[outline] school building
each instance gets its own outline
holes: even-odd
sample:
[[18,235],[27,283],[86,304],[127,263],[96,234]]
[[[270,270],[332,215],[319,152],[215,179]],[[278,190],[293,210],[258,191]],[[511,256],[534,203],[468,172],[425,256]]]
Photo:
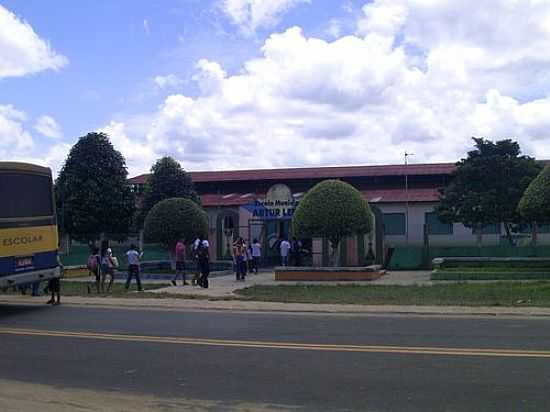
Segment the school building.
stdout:
[[[486,225],[480,234],[460,224],[447,224],[440,221],[434,212],[439,196],[438,190],[448,184],[455,166],[454,163],[301,168],[224,171],[191,172],[193,182],[209,218],[209,239],[215,260],[229,258],[231,239],[240,236],[250,241],[256,238],[262,243],[266,261],[276,263],[278,256],[278,238],[289,235],[292,214],[304,194],[317,183],[326,179],[339,179],[350,184],[360,191],[369,202],[375,216],[375,228],[371,234],[346,239],[340,250],[342,263],[349,265],[364,264],[367,255],[375,256],[376,261],[381,262],[388,247],[429,245],[434,246],[475,246],[481,238],[484,245],[498,245],[504,242],[504,231],[502,225]],[[311,265],[326,265],[330,253],[328,243],[322,239],[303,239],[304,248],[310,252]],[[142,175],[129,179],[135,193],[141,193],[148,175]],[[550,228],[546,225],[539,227],[538,241],[550,241]],[[528,241],[530,230],[526,227],[523,233],[515,233],[515,239]]]

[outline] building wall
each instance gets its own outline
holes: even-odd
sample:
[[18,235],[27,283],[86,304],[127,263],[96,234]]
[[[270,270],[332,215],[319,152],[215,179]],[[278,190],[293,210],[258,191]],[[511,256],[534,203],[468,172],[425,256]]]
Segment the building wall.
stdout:
[[[408,222],[409,236],[408,243],[411,245],[422,245],[424,241],[424,226],[426,223],[426,213],[433,212],[437,203],[419,203],[409,204],[409,224]],[[430,245],[452,246],[455,245],[477,245],[477,235],[473,233],[471,228],[468,228],[459,223],[453,223],[453,234],[444,235],[430,234],[429,239]],[[406,204],[395,203],[393,204],[377,204],[383,213],[406,213]],[[502,243],[501,238],[506,235],[503,227],[500,234],[482,234],[482,245],[497,245]],[[407,243],[406,235],[384,235],[385,246],[403,245]],[[550,233],[540,233],[537,240],[539,244],[550,244]],[[525,242],[529,243],[529,234],[524,234]]]
[[[212,245],[212,250],[217,250],[216,241],[221,238],[216,234],[219,229],[217,224],[219,216],[231,211],[237,213],[239,217],[239,228],[236,234],[247,240],[258,236],[260,229],[259,225],[250,227],[249,222],[253,217],[251,212],[242,207],[219,207],[208,209],[210,233],[209,239]],[[437,202],[430,203],[410,203],[409,208],[408,231],[409,231],[408,244],[414,246],[422,246],[424,242],[424,227],[426,223],[426,213],[433,212]],[[455,222],[452,234],[439,235],[435,234],[429,234],[429,245],[434,246],[472,246],[477,244],[477,236],[471,229]],[[345,239],[346,255],[345,259],[347,264],[356,265],[366,256],[369,241],[374,240],[375,235],[373,233],[365,237],[363,248],[360,253],[356,237]],[[376,205],[383,214],[392,213],[406,213],[406,203],[377,203]],[[403,235],[383,235],[384,247],[401,246],[407,244],[407,237]],[[322,263],[322,239],[314,239],[312,247],[313,255],[313,264],[319,267]],[[482,239],[482,245],[489,246],[502,244],[501,238],[505,235],[503,228],[500,234],[483,234]],[[542,233],[538,235],[538,244],[550,244],[550,233]],[[525,244],[530,244],[529,234],[524,234]],[[256,225],[261,224],[256,220]]]
[[[408,232],[408,244],[413,245],[422,245],[424,242],[424,226],[426,223],[426,213],[433,212],[437,203],[415,203],[409,205]],[[468,228],[461,224],[455,223],[453,226],[453,233],[448,235],[436,235],[432,234],[428,237],[431,245],[472,245],[477,243],[477,236]],[[382,204],[378,205],[383,213],[406,213],[406,204],[394,203],[396,204]],[[386,246],[403,245],[407,243],[407,239],[405,235],[385,235],[384,237]],[[483,235],[482,242],[487,245],[498,243],[500,235]]]

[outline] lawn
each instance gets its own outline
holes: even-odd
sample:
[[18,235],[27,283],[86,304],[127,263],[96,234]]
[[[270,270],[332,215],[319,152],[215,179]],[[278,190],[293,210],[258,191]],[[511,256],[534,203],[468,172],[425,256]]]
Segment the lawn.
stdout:
[[550,269],[543,271],[540,269],[529,269],[519,270],[515,268],[511,268],[499,270],[485,270],[488,268],[481,268],[478,270],[467,268],[457,269],[452,270],[440,270],[434,271],[431,275],[431,280],[450,280],[454,281],[477,280],[550,280]]
[[255,286],[237,291],[238,295],[249,300],[279,302],[335,304],[404,305],[446,305],[469,306],[550,306],[550,282],[536,282],[522,283],[498,282],[487,284],[453,284],[429,286],[405,286],[321,285],[295,285]]

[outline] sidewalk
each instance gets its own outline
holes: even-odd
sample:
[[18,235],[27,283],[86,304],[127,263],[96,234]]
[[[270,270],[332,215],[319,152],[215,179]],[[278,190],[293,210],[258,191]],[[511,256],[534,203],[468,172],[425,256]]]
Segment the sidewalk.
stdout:
[[[275,282],[273,272],[266,271],[255,275],[248,275],[246,281],[236,281],[234,275],[229,275],[212,278],[208,289],[190,286],[173,286],[147,291],[160,294],[164,293],[183,296],[180,298],[166,297],[152,298],[138,297],[137,292],[131,292],[137,297],[119,298],[89,296],[85,297],[68,296],[62,298],[63,304],[92,306],[181,310],[245,311],[265,312],[352,314],[398,314],[421,315],[462,316],[550,316],[550,308],[536,307],[483,307],[447,306],[378,305],[324,304],[268,302],[234,300],[237,296],[234,291],[256,285],[280,285],[313,284],[336,285],[340,284],[383,285],[428,285],[447,282],[431,282],[430,271],[392,272],[375,281],[345,282]],[[13,295],[0,295],[0,304],[29,304],[44,305],[45,297],[36,297]]]
[[[379,315],[389,314],[398,315],[468,316],[523,317],[550,317],[550,308],[532,307],[476,307],[454,306],[421,306],[322,304],[290,303],[224,300],[161,298],[113,298],[91,297],[62,297],[62,305],[74,305],[104,307],[131,308],[158,310],[226,311],[247,312],[314,313],[320,314]],[[0,295],[0,305],[4,304],[33,305],[46,307],[45,302],[45,297],[35,297],[15,295]]]
[[273,271],[265,271],[258,274],[251,274],[247,276],[245,281],[236,281],[234,274],[229,275],[219,276],[210,280],[210,287],[206,289],[195,287],[190,287],[172,286],[159,289],[151,292],[158,293],[165,293],[187,295],[193,295],[217,297],[221,298],[235,296],[234,292],[240,289],[253,286],[294,285],[327,285],[331,286],[340,285],[400,285],[404,286],[417,285],[430,285],[434,283],[430,279],[430,271],[392,272],[375,281],[342,281],[338,282],[324,281],[275,281]]

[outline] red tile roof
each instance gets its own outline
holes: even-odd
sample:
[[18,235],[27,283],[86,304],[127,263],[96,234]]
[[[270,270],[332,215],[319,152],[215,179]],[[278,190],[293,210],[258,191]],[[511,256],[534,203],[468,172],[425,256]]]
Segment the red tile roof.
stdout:
[[[205,194],[201,195],[201,202],[204,207],[240,206],[254,202],[255,196],[248,196],[245,194],[235,193],[230,195],[212,194]],[[379,190],[363,191],[362,193],[369,202],[376,203],[404,203],[407,199],[407,193],[402,189],[396,189],[392,190]],[[437,189],[408,189],[408,199],[411,203],[418,202],[438,202],[439,196]]]
[[[371,166],[352,166],[330,167],[302,168],[268,169],[224,171],[213,171],[191,172],[192,178],[194,183],[258,180],[277,180],[281,181],[295,179],[320,179],[354,177],[395,176],[404,176],[406,171],[409,176],[418,175],[446,175],[452,173],[455,168],[454,163],[435,163],[433,164],[391,165]],[[135,184],[143,184],[147,178],[149,174],[143,174],[129,179],[129,182]]]

